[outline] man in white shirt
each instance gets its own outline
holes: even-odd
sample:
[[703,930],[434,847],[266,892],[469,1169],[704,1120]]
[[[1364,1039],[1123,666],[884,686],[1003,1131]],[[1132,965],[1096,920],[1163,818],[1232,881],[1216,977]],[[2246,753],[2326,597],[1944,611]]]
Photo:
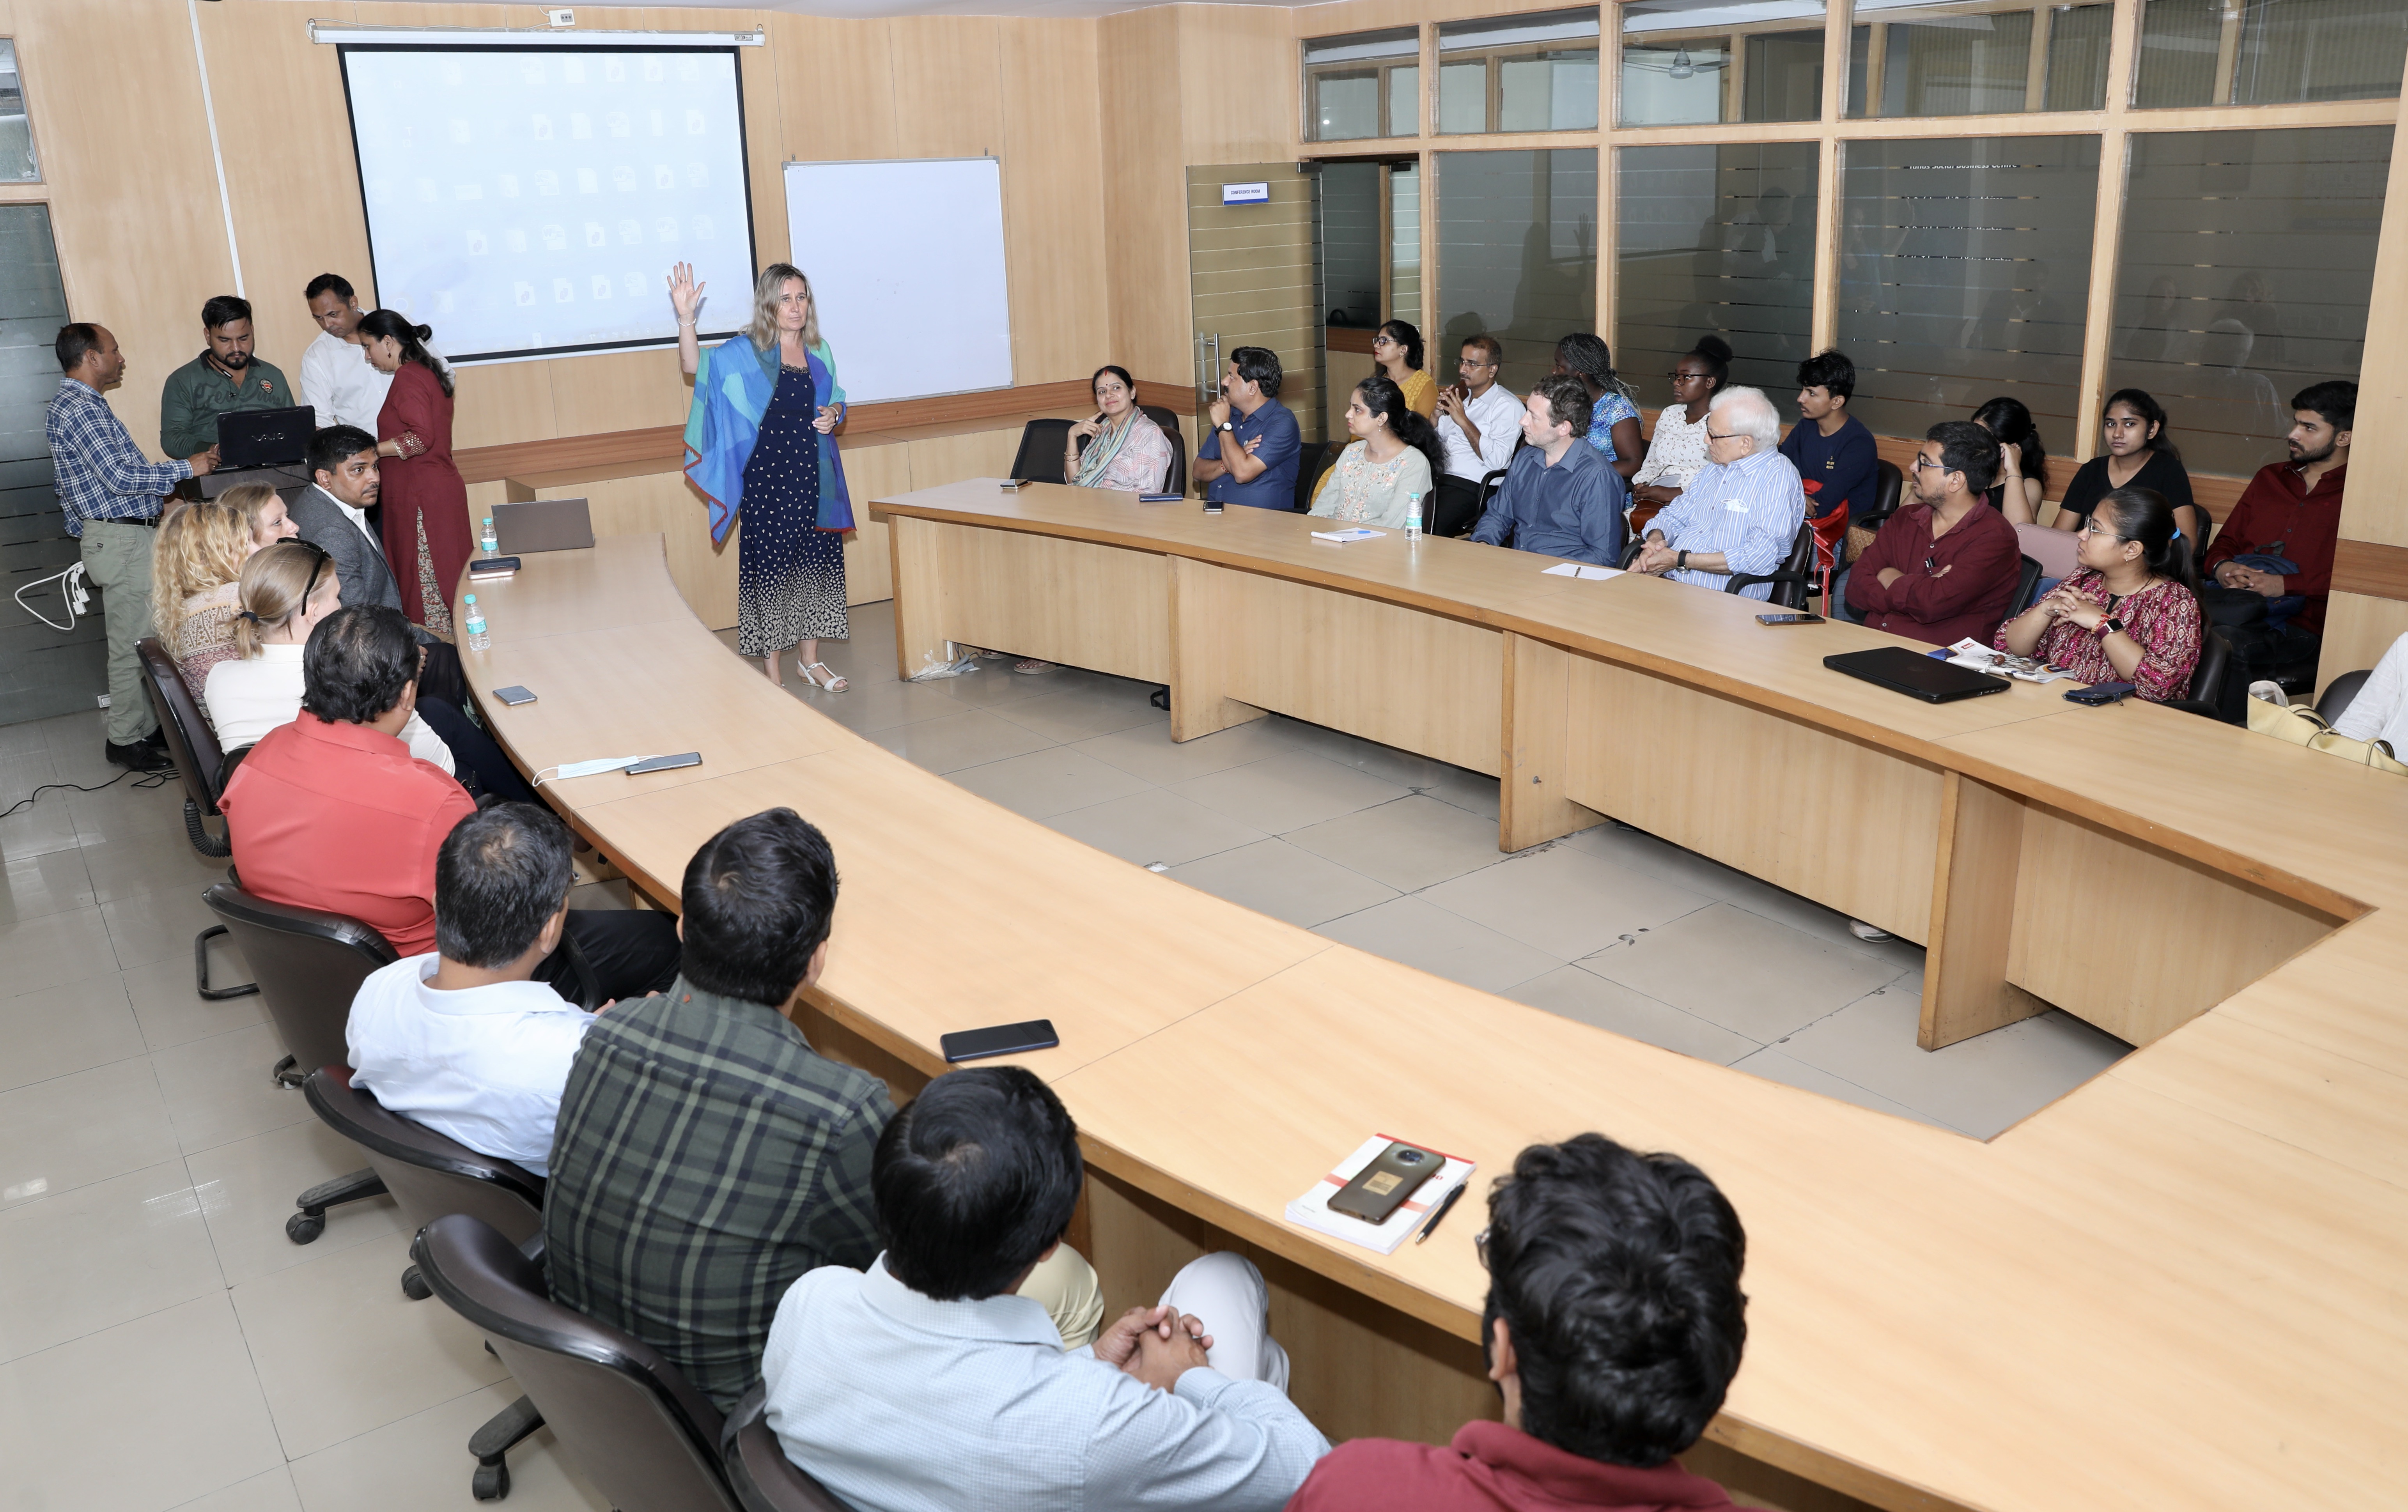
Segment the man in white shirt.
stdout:
[[436,953],[406,957],[370,974],[355,994],[346,1031],[354,1086],[367,1088],[383,1106],[487,1155],[503,1158],[547,1177],[559,1104],[577,1050],[595,1017],[535,977],[568,929],[573,868],[569,833],[550,813],[527,805],[503,803],[461,818],[437,852],[435,884]]
[[1462,342],[1457,370],[1460,383],[1439,392],[1437,429],[1444,453],[1445,473],[1436,483],[1437,502],[1431,527],[1433,535],[1452,536],[1466,534],[1478,520],[1480,481],[1486,474],[1508,467],[1521,437],[1520,421],[1523,407],[1512,393],[1497,385],[1502,356],[1501,344],[1491,335],[1476,335]]
[[1040,1263],[1055,1255],[1084,1181],[1075,1125],[1053,1091],[1024,1067],[967,1068],[938,1078],[889,1122],[877,1143],[869,1180],[884,1249],[866,1273],[830,1264],[804,1273],[781,1300],[765,1348],[766,1419],[791,1459],[859,1512],[950,1512],[964,1505],[1279,1512],[1329,1445],[1285,1396],[1286,1355],[1263,1333],[1268,1292],[1255,1267],[1235,1254],[1210,1254],[1182,1269],[1157,1307],[1131,1309],[1085,1349],[1066,1351],[1044,1306],[1021,1291]]
[[311,315],[322,333],[304,350],[299,381],[300,402],[316,409],[316,426],[351,425],[373,434],[394,376],[377,370],[366,360],[357,327],[364,316],[350,282],[338,275],[324,272],[308,282],[305,294]]

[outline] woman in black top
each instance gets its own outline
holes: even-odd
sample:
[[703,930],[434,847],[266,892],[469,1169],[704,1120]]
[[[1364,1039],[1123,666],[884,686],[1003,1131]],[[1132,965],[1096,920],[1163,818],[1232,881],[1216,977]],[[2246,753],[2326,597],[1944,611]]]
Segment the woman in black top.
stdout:
[[2048,457],[2028,408],[2019,400],[2002,395],[1985,402],[1971,418],[2000,441],[1999,470],[1993,487],[1984,495],[1984,502],[2000,510],[2010,523],[2036,523],[2038,508],[2044,499],[2048,475]]
[[2053,525],[2059,531],[2077,532],[2083,527],[2100,499],[2109,492],[2132,487],[2152,490],[2163,497],[2172,508],[2177,528],[2195,554],[2205,546],[2201,532],[2203,522],[2195,505],[2187,474],[2166,431],[2167,414],[2151,394],[2137,389],[2123,389],[2109,397],[2101,422],[2105,452],[2084,463],[2065,490]]

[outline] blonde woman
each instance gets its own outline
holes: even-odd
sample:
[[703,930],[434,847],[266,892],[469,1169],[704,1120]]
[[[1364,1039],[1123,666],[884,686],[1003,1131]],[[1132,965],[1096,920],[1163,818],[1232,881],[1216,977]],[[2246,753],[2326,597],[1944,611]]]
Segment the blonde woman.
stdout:
[[240,509],[221,500],[195,502],[179,509],[159,527],[153,546],[151,615],[160,645],[174,661],[188,689],[197,701],[210,667],[235,655],[233,623],[237,607],[235,580],[253,549],[250,531]]
[[854,524],[834,434],[843,419],[844,400],[831,349],[821,335],[809,280],[797,267],[781,262],[767,266],[755,284],[752,322],[739,335],[704,352],[698,345],[698,314],[705,288],[681,262],[668,277],[682,369],[695,379],[686,435],[686,475],[707,502],[714,545],[724,542],[740,509],[745,525],[738,540],[738,653],[761,659],[770,680],[783,684],[779,657],[784,647],[798,646],[797,667],[815,690],[843,692],[849,684],[819,660],[819,640],[848,638],[842,537]]

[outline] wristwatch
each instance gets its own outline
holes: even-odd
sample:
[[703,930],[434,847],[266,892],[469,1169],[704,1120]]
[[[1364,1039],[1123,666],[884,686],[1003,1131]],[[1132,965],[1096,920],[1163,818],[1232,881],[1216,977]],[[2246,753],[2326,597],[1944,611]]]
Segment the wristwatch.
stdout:
[[2125,623],[2119,617],[2110,616],[2101,620],[2100,635],[2101,639],[2125,631]]
[[1217,431],[1234,434],[1235,427],[1234,422],[1225,421],[1215,427]]
[[1675,566],[1676,570],[1685,570],[1689,550],[1684,549],[1677,552]]

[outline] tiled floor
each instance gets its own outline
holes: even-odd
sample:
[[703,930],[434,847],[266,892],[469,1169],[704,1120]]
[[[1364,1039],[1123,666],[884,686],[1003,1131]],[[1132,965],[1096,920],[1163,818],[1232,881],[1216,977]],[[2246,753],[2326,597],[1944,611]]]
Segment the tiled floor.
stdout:
[[[296,1248],[281,1233],[295,1192],[359,1163],[266,1073],[280,1049],[255,997],[210,1004],[193,991],[190,941],[208,921],[197,893],[222,874],[184,839],[175,784],[138,790],[131,777],[99,792],[48,792],[0,829],[0,1512],[363,1512],[469,1505],[466,1436],[514,1395],[474,1332],[435,1302],[408,1303],[398,1289],[408,1235],[385,1198],[332,1209],[321,1240]],[[1143,685],[1073,670],[1016,677],[1004,663],[935,685],[896,682],[887,606],[856,607],[853,641],[824,647],[853,690],[797,694],[872,739],[993,800],[1120,857],[1361,948],[1604,1028],[1895,1114],[1986,1136],[2096,1074],[2126,1047],[2057,1013],[1929,1055],[1914,1048],[1921,951],[1856,942],[1832,912],[1638,833],[1602,827],[1511,859],[1496,852],[1494,780],[1280,717],[1174,747]],[[97,714],[0,728],[0,806],[46,781],[107,782]],[[541,1434],[512,1455],[511,1512],[604,1507]],[[221,950],[213,971],[243,980],[239,956]]]

